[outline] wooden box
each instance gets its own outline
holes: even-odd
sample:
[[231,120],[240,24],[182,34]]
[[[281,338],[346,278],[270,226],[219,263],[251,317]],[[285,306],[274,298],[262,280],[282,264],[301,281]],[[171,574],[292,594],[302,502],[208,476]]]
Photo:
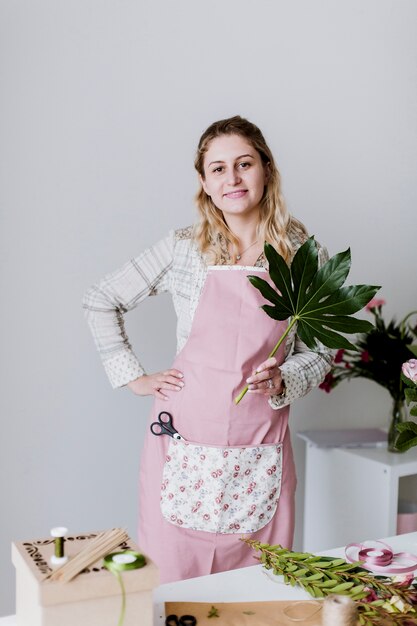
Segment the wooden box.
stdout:
[[[104,567],[102,560],[85,570],[69,583],[55,582],[45,579],[53,570],[50,564],[50,558],[54,551],[54,539],[47,539],[12,543],[12,560],[16,570],[16,604],[17,626],[117,626],[122,606],[122,594],[120,585],[115,576]],[[153,626],[153,590],[159,583],[159,574],[155,565],[147,558],[147,564],[141,569],[121,572],[126,594],[126,608],[123,626]],[[80,552],[99,533],[93,533],[86,535],[65,537],[65,554],[70,558]],[[130,541],[121,545],[115,552],[128,549],[140,552],[140,548]]]

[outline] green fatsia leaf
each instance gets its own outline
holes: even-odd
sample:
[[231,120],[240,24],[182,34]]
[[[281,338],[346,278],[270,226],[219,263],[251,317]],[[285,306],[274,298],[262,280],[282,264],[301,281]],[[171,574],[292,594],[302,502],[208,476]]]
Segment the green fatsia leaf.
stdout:
[[337,331],[338,330],[342,332],[351,334],[356,333],[364,333],[368,332],[374,328],[373,324],[366,320],[360,320],[350,316],[324,315],[322,318],[322,323],[327,327]]
[[[357,285],[349,287],[342,286],[349,272],[350,266],[350,249],[340,253],[329,259],[318,271],[318,254],[315,242],[311,237],[299,249],[295,255],[290,269],[283,258],[269,243],[265,243],[264,249],[269,265],[269,273],[277,292],[263,280],[253,276],[249,277],[252,283],[273,305],[262,305],[264,310],[272,319],[281,320],[291,318],[286,329],[269,355],[273,356],[294,326],[298,323],[298,332],[301,339],[312,350],[317,349],[317,341],[331,348],[344,348],[354,350],[358,349],[339,333],[366,332],[369,328],[369,323],[348,317],[363,308],[375,295],[380,287],[367,285]],[[248,390],[247,385],[235,399],[237,405]]]
[[334,293],[338,288],[342,286],[350,270],[351,258],[350,249],[337,254],[329,259],[316,273],[309,287],[306,302],[306,306],[310,307],[315,303],[320,303],[322,299]]
[[285,304],[293,313],[295,308],[295,302],[291,278],[290,270],[283,258],[269,243],[265,242],[264,251],[269,264],[269,273],[272,280],[280,293],[282,304]]
[[261,308],[273,319],[281,321],[283,320],[287,320],[291,314],[286,307],[280,305],[274,306],[267,305],[263,305]]
[[311,350],[315,350],[317,347],[317,343],[313,329],[307,324],[303,320],[299,320],[297,328],[297,332],[300,338]]
[[375,295],[380,287],[369,285],[342,286],[350,270],[351,257],[349,249],[330,258],[322,267],[318,269],[318,253],[316,244],[313,238],[309,238],[298,250],[289,269],[284,260],[270,244],[265,243],[265,254],[269,263],[269,274],[278,291],[258,277],[249,277],[251,282],[273,306],[267,304],[262,307],[269,316],[279,321],[292,317],[291,326],[297,322],[299,336],[310,349],[316,349],[318,341],[331,348],[344,348],[354,350],[358,349],[339,333],[349,334],[368,332],[374,327],[370,322],[350,317],[363,308]]
[[380,287],[367,285],[354,285],[356,286],[342,287],[336,291],[322,302],[310,301],[302,311],[302,315],[311,315],[312,312],[315,313],[339,315],[350,315],[359,311],[372,299]]
[[314,339],[314,345],[310,345],[305,340],[305,342],[311,349],[315,349],[317,346],[316,338],[323,344],[330,348],[336,349],[339,348],[343,348],[356,351],[358,349],[344,337],[338,333],[328,329],[319,321],[303,318],[299,321],[298,332],[303,341],[304,333],[300,333],[302,327],[304,332],[306,327],[309,328],[310,334]]
[[292,261],[290,269],[293,285],[293,289],[295,300],[295,305],[298,310],[304,305],[308,288],[310,284],[317,272],[318,266],[318,252],[316,244],[312,236],[298,249]]
[[[271,286],[268,282],[257,276],[251,276],[253,275],[247,277],[252,285],[260,291],[264,298],[275,304],[281,304],[281,299],[278,293]],[[290,312],[292,311],[288,309]]]

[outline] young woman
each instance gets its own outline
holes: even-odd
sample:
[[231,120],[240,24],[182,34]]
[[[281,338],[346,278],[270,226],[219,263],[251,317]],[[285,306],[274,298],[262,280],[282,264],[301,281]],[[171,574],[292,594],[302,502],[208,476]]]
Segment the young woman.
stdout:
[[[169,421],[182,438],[156,436],[148,427],[141,459],[139,495],[139,547],[160,566],[162,583],[254,564],[251,550],[238,539],[244,534],[265,542],[292,547],[296,477],[288,425],[289,405],[321,382],[331,366],[331,352],[324,347],[312,353],[293,332],[273,358],[266,359],[288,324],[272,320],[259,307],[266,302],[246,277],[255,273],[271,283],[263,250],[265,240],[272,244],[288,262],[308,235],[303,225],[288,214],[280,189],[280,177],[272,155],[259,128],[239,116],[213,123],[200,138],[195,164],[201,186],[196,197],[199,219],[196,225],[174,231],[88,291],[84,303],[88,320],[112,386],[127,385],[134,394],[155,396],[149,424]],[[147,297],[170,291],[178,318],[176,358],[170,369],[147,375],[133,352],[123,327],[123,314]],[[250,391],[237,406],[234,399],[247,382]],[[325,249],[319,246],[320,265],[327,259]],[[158,433],[165,428],[153,425],[153,431]]]

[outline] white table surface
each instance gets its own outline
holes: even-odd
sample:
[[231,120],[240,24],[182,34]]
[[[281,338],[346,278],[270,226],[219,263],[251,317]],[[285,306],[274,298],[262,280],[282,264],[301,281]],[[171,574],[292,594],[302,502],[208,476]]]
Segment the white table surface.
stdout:
[[[274,577],[260,565],[255,566],[158,586],[154,592],[154,626],[164,626],[164,602],[169,601],[209,602],[216,603],[225,602],[287,600],[299,600],[312,599],[309,595],[300,589],[290,587],[280,582],[278,577]],[[393,548],[394,552],[405,551],[417,554],[417,532],[387,538],[382,540]],[[0,626],[16,626],[16,620],[15,616],[0,617]],[[339,547],[319,554],[344,557],[344,547]]]

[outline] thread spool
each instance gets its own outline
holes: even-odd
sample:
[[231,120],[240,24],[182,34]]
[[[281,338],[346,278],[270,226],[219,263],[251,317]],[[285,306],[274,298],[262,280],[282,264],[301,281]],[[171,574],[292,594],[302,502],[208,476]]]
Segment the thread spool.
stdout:
[[347,596],[331,594],[323,601],[322,616],[322,626],[349,626],[356,626],[358,617],[357,608],[356,604],[352,599]]
[[146,564],[146,558],[141,554],[131,550],[127,550],[122,552],[112,553],[104,557],[104,566],[113,573],[117,572],[143,568]]
[[68,557],[64,555],[64,536],[68,533],[68,529],[64,527],[56,527],[51,529],[50,534],[55,539],[54,544],[54,555],[50,556],[50,561],[52,565],[59,566],[64,564],[68,561]]

